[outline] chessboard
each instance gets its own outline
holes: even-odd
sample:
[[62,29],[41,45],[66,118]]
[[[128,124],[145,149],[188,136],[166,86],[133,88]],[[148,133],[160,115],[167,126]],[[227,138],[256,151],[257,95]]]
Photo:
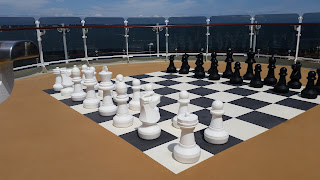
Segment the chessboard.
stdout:
[[[249,81],[244,80],[243,85],[233,85],[229,83],[229,79],[223,78],[217,81],[208,80],[208,73],[204,79],[197,79],[193,77],[193,72],[186,74],[180,74],[176,73],[172,74],[162,71],[132,76],[124,77],[124,81],[128,86],[128,94],[132,98],[132,80],[139,79],[142,84],[152,83],[154,92],[161,95],[161,101],[158,105],[161,117],[158,123],[162,130],[160,137],[154,140],[144,140],[138,137],[137,128],[142,124],[139,120],[139,112],[129,110],[134,117],[134,121],[133,126],[126,128],[117,128],[112,125],[113,116],[107,117],[100,116],[97,109],[85,109],[81,102],[73,102],[70,97],[65,97],[51,89],[46,89],[44,91],[71,108],[87,117],[109,131],[123,139],[156,161],[171,171],[177,174],[219,153],[240,143],[256,136],[306,111],[311,108],[320,104],[320,96],[316,99],[306,99],[299,96],[302,89],[290,89],[289,93],[281,94],[273,92],[271,86],[264,86],[261,88],[253,88],[249,86]],[[178,100],[180,91],[188,90],[190,101],[189,108],[190,112],[198,116],[199,122],[195,129],[195,137],[196,143],[201,147],[201,156],[199,161],[194,164],[182,164],[173,159],[172,152],[174,147],[179,141],[181,130],[173,127],[171,119],[177,114],[179,106]],[[222,145],[215,145],[207,143],[204,139],[203,135],[204,131],[210,124],[212,115],[210,113],[211,105],[214,100],[220,100],[224,102],[224,109],[225,113],[223,116],[224,126],[230,135],[228,142]],[[98,96],[98,91],[96,96],[102,100],[102,97]]]

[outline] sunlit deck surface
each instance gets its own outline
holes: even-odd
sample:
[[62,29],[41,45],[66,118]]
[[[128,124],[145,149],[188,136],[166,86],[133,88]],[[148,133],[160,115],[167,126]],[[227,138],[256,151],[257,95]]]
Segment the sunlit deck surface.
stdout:
[[[178,174],[173,173],[121,138],[106,130],[96,123],[46,94],[43,90],[52,88],[55,80],[53,73],[44,74],[16,80],[14,89],[9,99],[0,105],[0,139],[2,143],[0,150],[0,179],[125,179],[253,179],[319,179],[320,139],[320,109],[319,105],[302,114],[275,127],[257,136],[224,151]],[[113,72],[113,78],[120,73],[125,76],[141,74],[165,70],[168,66],[168,62],[148,62],[144,63],[136,63],[108,65],[109,70]],[[306,85],[306,76],[310,69],[302,68],[302,84]],[[263,70],[261,76],[265,78],[267,71],[267,64],[262,64]],[[224,62],[219,62],[219,72],[223,71],[225,67]],[[241,75],[246,71],[246,64],[242,63]],[[211,63],[206,62],[203,68],[208,69]],[[292,69],[287,66],[289,75]],[[176,62],[176,66],[180,67],[181,63]],[[97,72],[101,71],[101,66],[97,68]],[[189,64],[194,68],[194,63]]]

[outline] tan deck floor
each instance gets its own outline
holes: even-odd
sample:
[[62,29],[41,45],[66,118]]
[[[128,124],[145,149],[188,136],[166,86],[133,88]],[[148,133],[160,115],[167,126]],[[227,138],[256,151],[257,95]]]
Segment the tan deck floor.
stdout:
[[[57,180],[68,179],[90,179],[94,180],[99,179],[154,179],[209,179],[213,180],[224,179],[291,179],[320,179],[319,169],[320,165],[320,106],[317,106],[298,116],[275,127],[270,130],[220,153],[191,168],[176,175],[128,143],[84,116],[46,94],[43,90],[51,88],[55,80],[53,73],[17,80],[11,97],[0,105],[0,179],[7,180],[11,179],[22,180],[53,179]],[[114,77],[121,72],[124,76],[141,74],[163,70],[167,69],[168,63],[142,63],[137,64],[125,64],[108,66]],[[302,69],[302,83],[306,85],[306,77],[308,70]],[[219,65],[219,72],[224,71],[225,65],[222,61]],[[263,65],[262,77],[265,77],[267,72],[266,65]],[[245,73],[246,65],[242,64],[241,74]],[[205,62],[205,69],[209,68],[209,62]],[[289,76],[292,68],[287,67]],[[181,63],[176,63],[176,67],[180,67]],[[277,75],[280,68],[276,69]]]

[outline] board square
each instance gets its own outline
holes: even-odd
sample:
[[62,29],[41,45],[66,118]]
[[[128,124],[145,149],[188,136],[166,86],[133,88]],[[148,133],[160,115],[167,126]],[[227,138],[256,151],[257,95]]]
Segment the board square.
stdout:
[[184,76],[173,74],[166,74],[168,75],[158,76],[165,79],[172,79],[182,77]]
[[203,87],[199,87],[199,88],[188,90],[188,92],[198,95],[203,96],[213,93],[217,92],[216,90],[208,89]]
[[236,118],[250,123],[252,123],[269,129],[275,126],[276,126],[281,123],[286,121],[286,119],[278,117],[268,114],[262,112],[254,111],[249,113],[248,113],[238,117]]
[[[128,84],[126,85],[132,86],[132,81],[128,81],[124,83]],[[140,81],[141,85],[145,84],[149,83],[148,82],[141,80]]]
[[135,131],[138,127],[142,125],[141,121],[138,118],[134,117],[133,120],[133,125],[129,127],[125,128],[118,128],[114,126],[113,125],[113,120],[107,121],[100,123],[99,124],[99,125],[113,133],[117,135],[118,136],[129,133],[130,132],[131,132]]
[[166,106],[172,104],[177,103],[177,100],[164,96],[161,96],[160,99],[160,104],[159,102],[158,107]]
[[298,94],[298,92],[292,91],[290,89],[288,93],[278,93],[273,91],[273,89],[270,89],[266,91],[265,92],[278,95],[289,97],[294,95]]
[[215,155],[222,151],[227,149],[241,142],[242,142],[242,140],[234,137],[230,135],[228,140],[227,143],[219,145],[208,143],[204,138],[204,130],[200,130],[202,131],[195,132],[195,138],[197,145],[199,145],[201,149],[203,149]]
[[52,89],[46,89],[42,91],[46,92],[48,94],[52,94],[59,93],[57,92]]
[[264,101],[264,102],[275,103],[282,100],[286,99],[288,97],[278,95],[265,92],[260,92],[253,94],[246,97],[253,99]]
[[225,91],[226,92],[231,93],[243,96],[247,96],[257,93],[258,91],[251,90],[238,87],[239,88],[235,88]]
[[119,136],[134,146],[138,149],[142,151],[146,151],[147,150],[155,147],[170,141],[178,138],[164,131],[161,131],[161,133],[160,137],[155,140],[145,140],[140,138],[137,131],[133,131],[122,135]]
[[196,86],[188,83],[181,83],[177,84],[169,87],[180,91],[185,90],[190,90],[196,88],[197,88],[200,86]]
[[[160,109],[159,107],[160,116],[160,120],[157,122],[162,122],[162,121],[170,119],[174,117],[175,115],[174,113],[164,110],[162,106]],[[141,113],[136,113],[138,114],[136,114],[132,115],[138,118],[139,118],[140,114]]]
[[158,84],[165,86],[170,86],[174,85],[179,84],[179,82],[171,80],[162,80],[164,81],[159,81],[155,83]]
[[206,86],[212,84],[214,84],[214,82],[210,82],[201,80],[197,80],[195,81],[189,82],[187,83],[199,86]]
[[85,116],[86,116],[90,119],[97,123],[101,123],[107,121],[109,121],[113,119],[114,115],[112,116],[101,116],[98,111],[96,111],[94,112],[85,114]]
[[221,83],[225,84],[238,87],[245,85],[248,85],[250,83],[243,81],[243,83],[241,84],[231,84],[230,81],[226,81]]
[[192,99],[190,102],[190,104],[193,104],[201,107],[206,108],[210,107],[212,104],[213,100],[205,97],[198,97],[200,98]]
[[270,105],[263,107],[257,110],[257,111],[265,113],[279,117],[286,119],[290,119],[304,112],[305,111],[294,108],[289,107],[277,104],[270,104]]
[[[204,109],[194,112],[193,113],[197,115],[200,123],[201,123],[208,126],[210,125],[212,117],[212,113],[211,115],[210,110],[206,109]],[[222,117],[223,121],[225,121],[229,119],[231,119],[231,117],[224,115]]]
[[278,104],[294,108],[302,110],[306,110],[305,111],[316,106],[317,104],[309,102],[298,100],[290,98],[286,98],[288,99],[285,99],[276,103],[277,104]]
[[136,79],[142,79],[150,77],[154,77],[153,76],[145,74],[139,74],[141,75],[129,76]]
[[214,83],[216,84],[211,84],[203,87],[210,89],[213,89],[219,91],[224,91],[232,89],[236,88],[235,87],[230,85],[219,83]]
[[249,98],[245,97],[244,97],[240,99],[239,99],[229,102],[229,103],[237,105],[251,109],[255,110],[261,108],[270,104],[270,103],[265,102]]
[[179,92],[178,90],[167,87],[162,87],[164,88],[155,89],[154,92],[161,95],[166,95],[174,93]]
[[226,92],[215,92],[217,93],[210,94],[205,96],[205,97],[215,100],[219,100],[223,102],[228,102],[233,101],[239,99],[243,98],[242,97],[242,96]]

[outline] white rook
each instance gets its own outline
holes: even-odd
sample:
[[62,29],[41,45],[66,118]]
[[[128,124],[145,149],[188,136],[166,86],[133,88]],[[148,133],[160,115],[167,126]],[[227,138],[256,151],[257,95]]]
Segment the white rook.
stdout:
[[179,144],[178,144],[174,147],[173,154],[174,158],[179,162],[187,164],[189,164],[197,162],[200,158],[201,151],[199,146],[197,145],[195,141],[194,130],[196,126],[198,123],[198,116],[194,114],[186,113],[184,114],[178,115],[178,126],[179,124],[181,130],[181,134]]
[[204,132],[204,139],[208,142],[214,144],[223,144],[227,142],[229,137],[229,136],[228,132],[224,129],[222,116],[224,113],[223,106],[224,108],[223,102],[219,100],[217,100],[212,103],[212,109],[210,112],[212,115],[212,117],[210,125]]

